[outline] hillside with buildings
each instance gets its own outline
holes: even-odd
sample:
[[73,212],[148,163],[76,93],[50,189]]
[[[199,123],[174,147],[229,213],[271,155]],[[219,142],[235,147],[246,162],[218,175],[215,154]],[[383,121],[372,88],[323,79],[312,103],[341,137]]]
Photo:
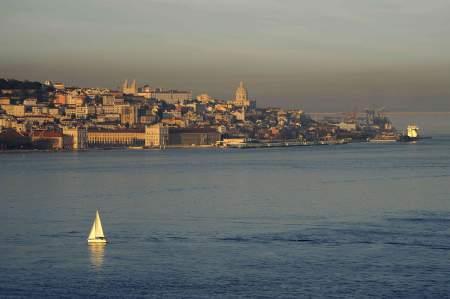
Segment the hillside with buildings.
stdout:
[[367,117],[345,116],[341,119],[314,120],[300,109],[289,110],[273,107],[257,107],[255,100],[251,98],[245,84],[241,81],[230,100],[218,99],[205,93],[193,97],[191,91],[171,89],[155,88],[145,85],[139,88],[135,80],[123,82],[121,90],[112,90],[105,88],[90,88],[66,86],[60,82],[45,81],[44,83],[1,79],[0,84],[0,149],[51,149],[55,150],[120,147],[169,147],[230,145],[229,139],[239,143],[264,143],[289,142],[298,144],[313,143],[340,143],[355,140],[365,140],[383,131],[394,132],[388,119],[372,111],[367,113]]

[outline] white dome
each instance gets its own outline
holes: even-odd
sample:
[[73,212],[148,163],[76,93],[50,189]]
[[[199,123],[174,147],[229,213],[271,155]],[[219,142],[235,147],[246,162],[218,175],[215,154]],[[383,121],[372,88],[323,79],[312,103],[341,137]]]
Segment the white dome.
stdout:
[[236,90],[235,95],[235,101],[237,102],[244,103],[244,102],[248,101],[248,92],[244,85],[243,81],[241,81],[239,86]]

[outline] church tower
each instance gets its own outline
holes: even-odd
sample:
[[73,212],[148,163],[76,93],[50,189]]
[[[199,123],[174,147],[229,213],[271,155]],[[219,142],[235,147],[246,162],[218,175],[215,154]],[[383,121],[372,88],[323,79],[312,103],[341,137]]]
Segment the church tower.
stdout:
[[130,93],[135,94],[137,91],[136,84],[136,80],[133,80],[132,82],[129,91],[130,89]]
[[122,85],[122,91],[124,94],[127,89],[128,87],[128,80],[125,80]]
[[122,89],[122,93],[125,94],[131,94],[133,95],[137,93],[136,79],[131,82],[131,86],[129,83],[128,85],[128,80],[126,80],[123,82]]

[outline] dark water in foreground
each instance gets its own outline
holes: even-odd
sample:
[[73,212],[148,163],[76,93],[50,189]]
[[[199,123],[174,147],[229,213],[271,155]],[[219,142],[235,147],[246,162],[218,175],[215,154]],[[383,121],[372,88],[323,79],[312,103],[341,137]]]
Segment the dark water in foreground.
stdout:
[[[0,153],[0,296],[71,297],[75,296],[134,297],[369,297],[440,298],[450,296],[450,139],[435,138],[421,143],[386,145],[363,144],[258,150],[95,151],[80,153]],[[105,232],[112,242],[105,247],[87,246],[86,240],[96,208],[100,209]]]

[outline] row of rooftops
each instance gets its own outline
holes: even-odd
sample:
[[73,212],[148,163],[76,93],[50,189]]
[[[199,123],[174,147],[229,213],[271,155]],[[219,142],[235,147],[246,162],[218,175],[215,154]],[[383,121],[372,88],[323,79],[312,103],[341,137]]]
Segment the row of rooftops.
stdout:
[[[213,133],[218,131],[213,128],[183,128],[169,127],[169,132],[174,133]],[[91,132],[98,132],[121,133],[143,133],[146,131],[142,129],[106,129],[94,128],[90,128],[86,131]],[[33,130],[31,134],[36,137],[59,137],[63,136],[63,131],[47,130]]]
[[[170,133],[213,133],[218,131],[214,128],[184,128],[172,127],[168,127]],[[93,128],[88,128],[88,132],[95,132],[116,133],[143,133],[146,131],[143,129],[129,129],[127,128],[115,129]]]

